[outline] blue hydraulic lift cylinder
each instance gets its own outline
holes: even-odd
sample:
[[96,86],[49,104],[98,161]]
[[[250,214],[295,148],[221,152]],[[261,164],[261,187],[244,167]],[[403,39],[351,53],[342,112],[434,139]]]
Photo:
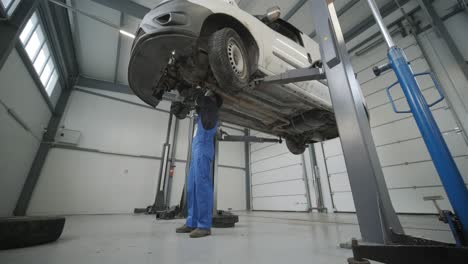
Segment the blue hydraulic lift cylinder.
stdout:
[[449,150],[441,132],[421,91],[402,49],[395,46],[390,48],[388,55],[391,67],[394,71],[407,100],[409,106],[420,131],[444,187],[455,214],[461,222],[465,238],[468,238],[468,192],[465,183]]

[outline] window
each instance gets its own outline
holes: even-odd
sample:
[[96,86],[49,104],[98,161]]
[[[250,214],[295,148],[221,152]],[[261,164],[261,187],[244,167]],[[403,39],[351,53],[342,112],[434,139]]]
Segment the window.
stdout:
[[304,47],[300,31],[293,26],[287,22],[281,19],[279,19],[267,25],[270,27],[270,28],[282,35],[290,39],[298,44]]
[[4,9],[9,16],[13,13],[20,1],[21,0],[1,0],[1,4],[2,4]]
[[[34,13],[29,20],[20,35],[20,40],[27,54],[33,65],[36,72],[40,78],[40,80],[49,97],[51,96],[58,80],[58,74],[47,40],[38,15]],[[1,0],[5,2],[9,0]]]

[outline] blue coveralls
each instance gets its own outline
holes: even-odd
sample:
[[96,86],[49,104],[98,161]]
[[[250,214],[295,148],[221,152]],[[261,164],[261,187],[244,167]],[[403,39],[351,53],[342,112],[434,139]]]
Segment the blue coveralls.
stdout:
[[201,118],[198,118],[196,133],[192,143],[192,149],[190,169],[188,178],[187,191],[188,216],[186,222],[186,226],[193,228],[210,229],[212,224],[213,190],[211,175],[211,163],[214,157],[214,137],[216,133],[217,125],[208,130],[203,127],[201,120]]

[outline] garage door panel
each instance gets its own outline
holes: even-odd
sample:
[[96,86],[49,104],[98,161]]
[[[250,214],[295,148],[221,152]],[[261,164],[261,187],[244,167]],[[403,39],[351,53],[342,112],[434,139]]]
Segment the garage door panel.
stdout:
[[260,161],[266,159],[270,158],[287,153],[289,153],[289,151],[286,146],[285,144],[275,144],[271,146],[266,148],[261,149],[255,152],[255,154],[251,158],[252,163]]
[[[381,90],[367,96],[366,100],[369,110],[385,104],[389,104],[390,102],[386,92],[386,87],[381,89]],[[430,89],[435,87],[433,82],[431,78],[427,76],[418,77],[418,82],[422,91]],[[404,95],[400,85],[396,85],[392,90],[392,96],[394,100],[396,100],[404,98]]]
[[[362,83],[361,86],[364,95],[367,96],[374,93],[379,92],[379,91],[388,87],[398,80],[397,79],[393,71],[389,71],[379,76]],[[411,67],[414,73],[419,73],[428,71],[429,67],[427,63],[424,59],[420,58],[416,58],[415,60],[411,62]],[[422,87],[424,87],[429,84],[430,77],[418,77],[417,79],[425,83],[421,83]],[[394,90],[398,89],[395,86]]]
[[298,164],[302,164],[300,157],[300,156],[293,155],[290,153],[285,153],[285,154],[272,158],[253,163],[251,165],[252,174],[253,174],[264,171],[282,168],[288,166]]
[[439,206],[444,209],[452,210],[447,198],[445,191],[442,187],[438,187],[434,188],[429,188],[407,189],[398,189],[390,190],[390,196],[394,207],[397,212],[404,213],[414,213],[416,207],[419,213],[437,213],[437,212],[432,202],[426,201],[423,200],[423,197],[430,196],[443,196],[445,200],[438,201]]
[[[358,80],[364,93],[370,113],[370,122],[375,143],[386,181],[396,211],[403,213],[435,213],[433,205],[422,200],[423,196],[436,195],[445,195],[437,173],[413,117],[409,114],[395,114],[384,90],[396,80],[394,73],[389,72],[380,77],[373,77],[372,67],[387,62],[385,45],[381,45],[362,56],[352,58],[353,67],[358,73]],[[447,106],[448,102],[444,101],[431,109],[437,123],[444,134],[445,139],[466,182],[468,182],[468,147],[462,136],[455,133],[458,126],[453,113]],[[326,161],[335,206],[338,211],[355,211],[349,180],[345,169],[343,156],[329,157]],[[413,37],[408,37],[398,40],[399,47],[404,47],[414,73],[428,71],[429,67]],[[432,102],[440,97],[430,76],[418,76],[417,81],[427,101]],[[397,86],[392,89],[392,96],[399,110],[409,109],[401,87]],[[326,156],[337,155],[337,141],[323,143]],[[451,209],[446,200],[441,203],[445,209]]]
[[[377,46],[365,54],[366,55],[352,57],[352,61],[353,67],[357,73],[366,68],[370,65],[380,65],[387,61],[386,56],[388,52],[388,48],[385,43]],[[394,41],[396,42],[398,46],[404,49],[405,51],[414,46],[416,46],[414,37],[410,35],[403,38],[394,37]]]
[[330,179],[330,185],[332,186],[332,190],[337,191],[349,191],[351,190],[348,173],[347,172],[341,173],[330,175],[329,181]]
[[336,156],[329,158],[326,159],[327,164],[328,168],[328,173],[331,174],[341,173],[346,171],[346,166],[343,154],[338,156]]
[[[357,78],[360,84],[368,81],[376,77],[372,69],[374,67],[368,67],[359,72]],[[417,59],[418,58],[422,57],[422,53],[419,47],[414,45],[411,45],[411,46],[405,49],[405,52],[409,61],[413,61]],[[386,57],[380,56],[379,55],[377,59],[378,61],[376,62],[381,62],[382,65],[386,59]]]
[[279,182],[271,183],[267,184],[255,185],[252,186],[252,196],[254,197],[275,196],[296,195],[300,194],[304,195],[306,194],[304,180],[302,178],[294,180]]
[[251,148],[251,152],[253,153],[265,148],[271,147],[277,144],[278,143],[251,143],[250,148]]
[[376,92],[389,86],[397,80],[395,74],[392,72],[388,72],[384,74],[383,74],[378,78],[373,79],[361,84],[361,88],[364,96],[366,96],[372,93]]
[[274,182],[291,180],[294,179],[302,178],[303,176],[303,168],[301,164],[297,164],[289,167],[283,168],[282,168],[270,171],[258,173],[252,175],[252,185],[254,185]]
[[383,170],[388,188],[396,188],[418,186],[429,186],[440,185],[441,183],[433,164],[431,160],[426,162],[406,164],[398,166],[385,167]]
[[[379,65],[383,64],[381,60],[384,59],[387,61],[386,57],[388,52],[388,48],[386,44],[382,43],[383,44],[379,45],[372,49],[364,55],[360,56],[353,56],[352,59],[353,68],[354,68],[356,72],[359,72],[370,65]],[[411,47],[416,45],[414,37],[410,35],[403,38],[399,38],[398,36],[394,36],[394,40],[397,45],[405,50]]]
[[[430,157],[428,153],[425,145],[421,137],[419,139],[383,146],[377,149],[377,150],[382,166],[386,166],[406,163],[407,162],[417,162],[421,161],[430,160]],[[468,155],[468,150],[463,138],[460,134],[454,133],[445,133],[444,138],[453,156]]]
[[[386,144],[395,143],[401,141],[417,138],[422,136],[421,135],[414,119],[412,118],[408,118],[399,121],[374,128],[372,132],[376,146],[380,146]],[[455,129],[457,125],[449,109],[438,109],[433,112],[434,117],[441,131],[450,131]]]
[[308,207],[307,201],[305,195],[296,195],[294,196],[285,196],[269,197],[253,198],[253,210],[261,210],[282,211],[306,211]]
[[353,212],[355,211],[354,200],[352,196],[351,192],[335,192],[337,193],[333,193],[333,200],[335,205],[335,209],[339,212]]
[[[370,110],[370,123],[372,128],[381,125],[398,120],[405,118],[411,117],[411,114],[398,114],[394,112],[392,107],[390,104],[386,104],[386,105]],[[434,88],[423,91],[424,96],[428,102],[433,102],[439,98],[440,96]],[[409,108],[408,104],[404,98],[397,100],[396,99],[395,104],[398,110],[408,110]],[[443,101],[431,110],[433,111],[438,110],[436,109],[447,107],[446,103],[447,102]]]
[[332,139],[324,142],[324,146],[325,156],[328,157],[335,156],[343,153],[342,150],[341,142],[339,136],[338,138]]

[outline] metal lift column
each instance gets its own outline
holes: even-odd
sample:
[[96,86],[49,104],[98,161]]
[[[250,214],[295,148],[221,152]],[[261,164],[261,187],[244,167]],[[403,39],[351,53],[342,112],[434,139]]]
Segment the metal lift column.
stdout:
[[[399,80],[387,88],[387,93],[394,110],[397,113],[412,113],[420,131],[448,197],[450,202],[461,225],[461,231],[465,239],[468,238],[468,192],[463,179],[432,114],[430,107],[442,101],[445,98],[434,76],[429,72],[414,74],[402,49],[396,46],[384,23],[377,6],[374,0],[367,0],[372,11],[373,15],[388,46],[389,50],[388,55],[389,63],[373,69],[377,76],[381,72],[392,69]],[[430,104],[427,103],[416,80],[416,76],[430,75],[435,82],[435,86],[441,95],[439,99]],[[391,96],[390,89],[399,83],[407,100],[410,110],[402,111],[397,109]]]
[[323,65],[327,78],[343,150],[362,238],[364,241],[382,244],[391,243],[392,232],[403,234],[403,229],[392,205],[372,136],[368,118],[361,90],[352,67],[334,5],[332,0],[311,0],[313,21],[316,29]]

